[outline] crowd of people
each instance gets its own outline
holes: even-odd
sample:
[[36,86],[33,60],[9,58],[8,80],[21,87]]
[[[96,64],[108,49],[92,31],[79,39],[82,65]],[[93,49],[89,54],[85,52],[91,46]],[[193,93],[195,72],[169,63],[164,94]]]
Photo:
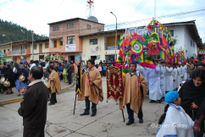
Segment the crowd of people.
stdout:
[[[161,62],[155,61],[156,68],[151,68],[143,67],[136,63],[129,64],[130,72],[123,77],[124,95],[120,100],[120,109],[123,109],[126,105],[128,116],[128,121],[125,125],[130,125],[134,123],[134,112],[138,115],[139,123],[143,123],[143,111],[142,107],[145,96],[149,94],[150,103],[160,103],[164,100],[167,104],[163,113],[159,120],[160,127],[157,133],[157,137],[169,136],[171,135],[183,137],[202,137],[204,132],[205,98],[205,63],[201,62],[197,62],[197,63],[190,59],[185,63],[172,65]],[[78,96],[78,100],[85,101],[85,108],[81,116],[88,115],[90,114],[90,103],[92,103],[91,110],[91,117],[95,116],[97,113],[97,106],[99,102],[104,100],[103,95],[102,76],[106,76],[106,67],[113,64],[108,64],[100,62],[97,66],[93,60],[88,60],[86,66],[84,62],[72,64],[72,62],[62,61],[64,62],[54,61],[31,61],[29,65],[26,61],[19,63],[5,63],[0,65],[1,82],[0,87],[2,93],[12,94],[12,88],[16,86],[19,96],[24,93],[24,101],[22,102],[18,112],[24,119],[24,131],[25,136],[32,134],[38,134],[44,136],[43,130],[45,126],[46,116],[47,103],[48,99],[50,100],[49,105],[53,105],[57,103],[56,94],[61,91],[61,86],[60,81],[70,84],[72,84],[73,80],[72,76],[76,78],[76,89]],[[38,107],[43,113],[40,114],[36,109],[34,105],[38,105],[39,99],[42,105]],[[42,90],[43,94],[36,90]],[[39,123],[42,127],[38,127]]]
[[51,73],[50,66],[54,66],[53,67],[58,74],[59,76],[60,81],[63,81],[64,83],[68,83],[68,85],[72,84],[76,69],[76,64],[75,64],[71,61],[72,62],[64,61],[39,61],[33,61],[31,60],[29,64],[27,61],[19,62],[21,63],[7,62],[8,63],[5,62],[0,64],[0,86],[1,94],[5,93],[7,94],[11,94],[15,91],[11,90],[15,87],[18,92],[18,96],[21,96],[28,86],[29,83],[28,78],[29,71],[30,71],[32,67],[37,66],[43,69],[43,79],[41,80],[45,81],[46,86],[48,84],[49,76]]

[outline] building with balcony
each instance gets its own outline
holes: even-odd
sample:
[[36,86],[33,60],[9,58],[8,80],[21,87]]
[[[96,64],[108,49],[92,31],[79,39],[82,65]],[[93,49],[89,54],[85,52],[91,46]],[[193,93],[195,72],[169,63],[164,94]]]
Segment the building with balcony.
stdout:
[[3,62],[7,62],[12,61],[12,57],[7,56],[11,50],[12,48],[12,44],[10,41],[9,43],[1,44],[0,47],[0,62],[2,63]]
[[[82,39],[83,51],[82,55],[82,59],[86,61],[90,59],[95,60],[96,60],[96,63],[98,63],[101,61],[106,61],[107,63],[111,63],[115,60],[116,56],[118,53],[119,52],[118,47],[115,43],[115,41],[116,31],[114,30],[110,31],[108,31],[98,32],[90,34],[84,34],[80,35],[80,39]],[[117,44],[121,36],[124,34],[125,30],[123,29],[119,29],[117,32],[118,36],[117,37]]]
[[93,20],[78,18],[72,18],[74,19],[70,19],[56,22],[50,23],[49,24],[50,27],[49,32],[49,53],[52,55],[63,55],[65,56],[65,60],[72,61],[70,60],[74,61],[76,55],[82,54],[82,42],[79,37],[79,35],[86,34],[94,33],[95,32],[99,32],[104,30],[104,24],[98,23],[97,20]]
[[49,39],[44,39],[46,40],[37,40],[33,42],[33,57],[32,54],[32,43],[31,43],[30,47],[31,45],[31,59],[33,60],[37,60],[44,59],[46,55],[49,55]]

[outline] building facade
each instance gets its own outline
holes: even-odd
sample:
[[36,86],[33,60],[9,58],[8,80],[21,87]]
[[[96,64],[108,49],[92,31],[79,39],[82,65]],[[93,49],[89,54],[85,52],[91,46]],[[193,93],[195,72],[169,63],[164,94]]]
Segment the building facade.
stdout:
[[98,63],[101,61],[104,61],[108,63],[112,63],[116,58],[119,51],[118,48],[118,42],[120,38],[124,33],[124,29],[120,30],[118,30],[117,35],[118,33],[117,40],[117,46],[115,43],[116,30],[111,31],[107,31],[90,34],[85,35],[81,35],[80,38],[82,39],[83,49],[82,58],[85,62],[86,61],[90,59],[95,60],[97,64]]
[[198,55],[198,48],[202,46],[202,42],[197,30],[196,26],[195,21],[188,21],[186,22],[180,22],[164,24],[170,31],[172,36],[176,37],[177,40],[175,45],[174,46],[175,51],[182,49],[185,51],[185,56],[188,57],[195,57],[195,59]]
[[97,32],[103,31],[104,29],[104,24],[99,23],[95,21],[83,19],[81,18],[73,18],[75,19],[70,19],[52,23],[49,24],[50,27],[49,32],[49,53],[53,55],[63,55],[65,56],[65,60],[73,61],[75,60],[75,56],[80,54],[81,56],[82,50],[82,42],[79,37],[79,35],[83,34],[87,34]]

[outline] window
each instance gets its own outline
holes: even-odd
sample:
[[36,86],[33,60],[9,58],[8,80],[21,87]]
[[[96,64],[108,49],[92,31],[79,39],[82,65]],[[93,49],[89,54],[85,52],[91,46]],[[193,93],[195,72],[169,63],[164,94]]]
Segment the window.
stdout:
[[87,24],[87,30],[91,30],[91,25]]
[[98,44],[98,39],[90,39],[90,45],[94,45]]
[[74,28],[75,27],[74,23],[69,23],[67,26],[67,28]]
[[68,36],[67,39],[67,44],[75,44],[75,37],[73,36]]
[[171,37],[172,36],[174,36],[174,30],[170,30]]
[[63,44],[63,38],[60,38],[60,46],[64,45]]
[[57,42],[58,41],[54,40],[54,48],[58,47],[57,46]]
[[58,31],[59,30],[59,26],[53,26],[53,31]]
[[37,48],[37,44],[34,44],[34,50],[38,49]]
[[47,41],[45,44],[45,48],[48,48],[49,47],[49,43]]

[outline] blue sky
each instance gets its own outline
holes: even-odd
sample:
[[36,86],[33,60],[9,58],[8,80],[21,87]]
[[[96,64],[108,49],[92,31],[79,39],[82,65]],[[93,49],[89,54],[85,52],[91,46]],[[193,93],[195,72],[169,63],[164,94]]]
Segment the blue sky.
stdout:
[[[56,21],[63,20],[76,17],[87,18],[89,11],[87,3],[86,4],[87,0],[0,0],[0,18],[4,20],[11,21],[27,28],[27,29],[34,30],[34,32],[45,35],[49,36],[49,28],[48,23]],[[117,15],[118,22],[127,22],[131,21],[140,20],[133,24],[134,23],[122,27],[137,26],[146,25],[150,21],[143,21],[143,19],[150,18],[154,17],[154,0],[94,0],[94,6],[92,12],[92,14],[98,18],[99,22],[103,23],[106,25],[115,24],[115,18],[110,14],[110,10]],[[157,4],[156,9],[156,15],[159,16],[166,15],[183,12],[201,9],[205,9],[205,0],[156,0]],[[204,26],[205,18],[205,11],[187,15],[185,16],[169,17],[158,20],[163,23],[185,21],[192,20],[196,20],[197,27],[201,38],[205,43],[205,24]]]

